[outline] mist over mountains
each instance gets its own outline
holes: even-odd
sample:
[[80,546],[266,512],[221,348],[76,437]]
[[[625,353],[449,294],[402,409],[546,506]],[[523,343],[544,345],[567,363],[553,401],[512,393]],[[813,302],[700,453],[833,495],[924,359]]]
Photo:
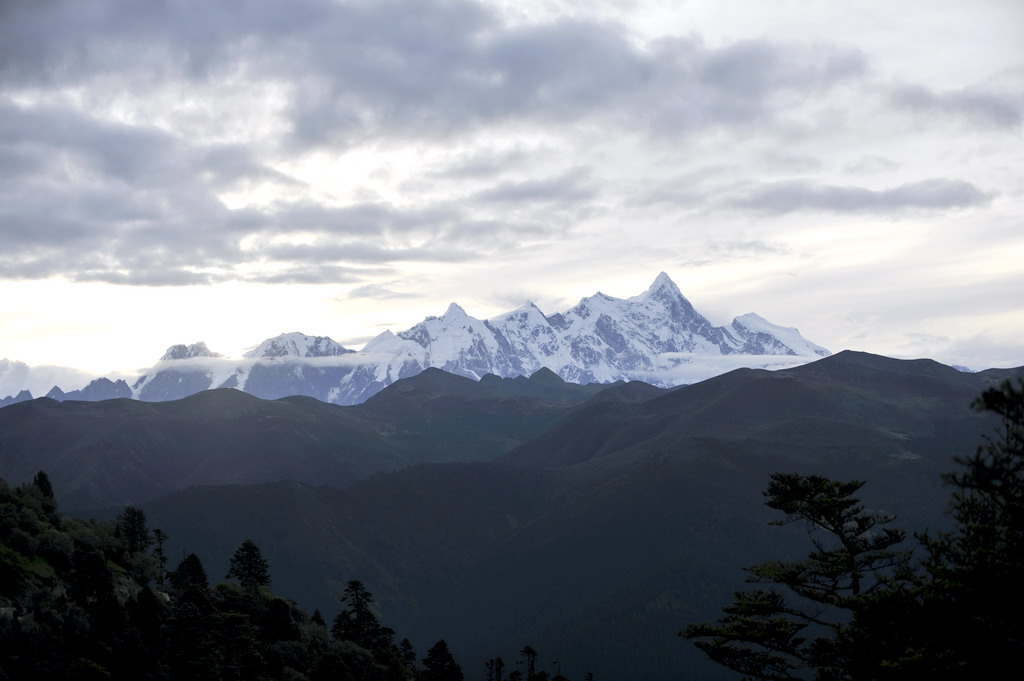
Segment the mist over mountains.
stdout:
[[[487,320],[473,318],[454,302],[440,317],[429,317],[405,331],[381,333],[357,353],[326,337],[290,332],[262,341],[241,358],[226,358],[201,343],[171,345],[157,364],[130,384],[101,378],[79,391],[52,390],[46,395],[55,399],[95,400],[130,397],[144,401],[175,400],[210,388],[235,388],[266,400],[301,394],[339,405],[358,404],[398,380],[432,367],[477,380],[489,374],[501,377],[529,376],[546,368],[565,380],[580,384],[638,380],[664,387],[691,383],[741,366],[782,368],[830,355],[829,351],[803,338],[796,329],[778,326],[753,313],[738,316],[727,326],[716,327],[698,312],[665,273],[660,273],[646,292],[625,300],[597,293],[562,313],[546,315],[530,301],[517,309]],[[6,397],[7,405],[30,397],[24,394]]]

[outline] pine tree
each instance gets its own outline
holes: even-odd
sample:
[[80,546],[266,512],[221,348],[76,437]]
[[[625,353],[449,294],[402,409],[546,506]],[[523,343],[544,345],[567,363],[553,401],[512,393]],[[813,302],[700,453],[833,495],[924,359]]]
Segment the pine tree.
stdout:
[[863,604],[847,634],[851,668],[858,677],[878,679],[928,678],[934,680],[976,678],[1000,678],[1024,656],[1024,626],[1019,605],[1024,599],[1021,577],[1024,573],[1024,381],[986,390],[973,405],[975,409],[997,414],[1002,419],[995,434],[986,438],[973,456],[955,459],[964,469],[944,476],[947,483],[954,486],[949,512],[956,524],[952,532],[918,536],[926,551],[922,574],[912,587],[885,594]]
[[133,506],[127,506],[117,518],[116,527],[119,534],[127,543],[127,552],[132,554],[144,551],[152,545],[153,539],[149,531],[146,518],[143,510]]
[[503,681],[503,676],[505,664],[501,657],[497,657],[488,660],[485,664],[485,668],[487,672],[487,681]]
[[373,597],[360,580],[352,580],[347,583],[347,587],[341,600],[346,606],[335,619],[332,628],[332,636],[338,640],[350,640],[367,649],[372,651],[380,647],[382,635],[381,627],[377,618],[371,608]]
[[400,654],[403,663],[414,679],[417,672],[416,654],[412,644],[408,638],[403,638],[399,646]]
[[158,584],[162,586],[165,581],[167,560],[167,556],[164,549],[164,545],[169,536],[162,530],[157,528],[152,531],[152,536],[155,547],[153,551],[153,556],[157,559],[159,566],[159,570],[157,578]]
[[33,480],[33,484],[39,489],[43,496],[49,499],[54,499],[54,491],[51,483],[47,475],[44,471],[38,471]]
[[271,581],[268,562],[264,559],[260,550],[252,540],[246,538],[229,561],[229,569],[226,575],[228,579],[235,578],[247,592],[256,592],[261,587],[268,587]]
[[170,575],[170,581],[176,588],[183,592],[191,586],[194,586],[204,590],[208,588],[208,579],[204,568],[198,556],[194,553],[190,553],[178,566]]
[[464,677],[461,668],[454,659],[444,639],[441,639],[431,647],[422,662],[423,668],[420,677],[420,681],[463,681]]
[[527,644],[519,653],[523,656],[527,666],[527,681],[532,681],[536,675],[536,662],[538,655],[537,651]]
[[772,523],[778,525],[799,521],[805,522],[814,548],[806,560],[794,562],[771,562],[748,567],[749,581],[771,584],[785,589],[788,595],[774,588],[737,592],[734,602],[722,609],[725,614],[716,624],[689,624],[681,635],[696,640],[695,644],[715,661],[753,679],[774,680],[801,678],[830,678],[836,674],[842,655],[836,643],[852,610],[879,590],[908,578],[908,553],[891,548],[903,540],[904,532],[880,527],[894,519],[889,515],[867,512],[853,495],[865,484],[861,481],[839,482],[822,477],[775,473],[765,493],[768,506],[786,513],[785,519]]

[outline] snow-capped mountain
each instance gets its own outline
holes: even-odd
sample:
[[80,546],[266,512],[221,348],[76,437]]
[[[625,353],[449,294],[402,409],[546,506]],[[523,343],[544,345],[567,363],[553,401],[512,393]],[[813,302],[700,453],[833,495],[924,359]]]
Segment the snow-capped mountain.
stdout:
[[190,359],[198,357],[220,357],[223,355],[211,351],[204,342],[199,342],[188,345],[182,344],[171,345],[160,359],[162,361]]
[[829,351],[804,339],[797,330],[772,324],[755,314],[742,315],[726,327],[715,327],[697,311],[665,273],[661,273],[647,291],[630,299],[619,299],[600,293],[583,299],[569,311],[547,317],[532,301],[511,312],[483,321],[472,318],[453,302],[442,317],[431,317],[396,336],[410,344],[400,348],[410,359],[454,373],[478,379],[488,373],[503,376],[528,375],[546,366],[565,380],[580,383],[639,380],[670,386],[674,381],[658,376],[689,355],[707,356],[746,355],[799,356],[811,358],[829,356]]
[[302,358],[339,356],[353,351],[345,348],[340,344],[325,336],[310,336],[297,332],[285,333],[273,338],[265,340],[250,351],[245,353],[245,357],[265,358],[276,357],[291,357]]
[[624,300],[600,293],[584,298],[568,311],[547,316],[532,301],[515,310],[486,320],[475,319],[455,302],[440,317],[428,317],[405,331],[381,333],[357,353],[326,337],[287,332],[259,343],[241,359],[224,358],[201,343],[171,346],[156,365],[131,386],[134,398],[153,401],[175,399],[209,388],[236,388],[267,399],[300,394],[339,404],[355,404],[365,400],[393,382],[433,367],[478,380],[489,373],[502,377],[528,376],[545,367],[570,382],[583,383],[640,380],[666,387],[699,380],[742,366],[782,368],[830,355],[829,351],[803,338],[796,329],[775,325],[752,313],[736,317],[728,326],[716,327],[695,309],[666,274],[661,272],[646,292]]

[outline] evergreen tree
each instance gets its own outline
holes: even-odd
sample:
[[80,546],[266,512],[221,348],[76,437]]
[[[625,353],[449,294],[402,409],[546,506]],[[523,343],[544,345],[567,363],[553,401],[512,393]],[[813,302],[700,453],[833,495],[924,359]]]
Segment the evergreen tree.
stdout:
[[537,651],[527,644],[519,653],[523,656],[527,666],[527,681],[533,681],[536,675],[536,662],[538,655]]
[[350,640],[371,651],[380,647],[382,635],[380,624],[371,607],[373,596],[359,580],[350,580],[341,600],[346,606],[335,619],[332,628],[332,634],[336,640]]
[[986,390],[974,404],[976,409],[997,414],[1002,419],[998,428],[972,456],[956,460],[964,469],[944,476],[947,483],[954,486],[949,512],[956,524],[951,532],[919,537],[926,551],[922,573],[913,587],[883,594],[863,605],[847,634],[851,668],[858,677],[884,679],[927,678],[932,679],[999,678],[1024,655],[1024,624],[1019,605],[1024,599],[1021,577],[1024,573],[1024,381]]
[[427,655],[422,661],[423,669],[420,676],[420,681],[463,681],[464,677],[461,668],[456,662],[449,649],[445,640],[441,639],[429,649]]
[[485,664],[485,668],[487,672],[487,681],[503,681],[503,676],[505,664],[501,657],[497,657],[488,660]]
[[153,551],[153,556],[158,560],[159,568],[157,579],[158,584],[162,586],[164,584],[166,572],[167,556],[164,549],[164,545],[168,537],[163,530],[157,528],[152,531],[152,536],[155,547]]
[[54,499],[54,493],[52,485],[47,475],[44,471],[38,471],[33,480],[33,485],[37,487],[45,498]]
[[127,543],[127,550],[129,554],[145,551],[152,544],[153,540],[148,528],[146,518],[143,510],[133,506],[128,506],[117,518],[116,524],[117,532]]
[[235,578],[247,592],[256,592],[261,587],[268,587],[271,581],[268,562],[264,559],[260,550],[252,540],[245,539],[231,558],[229,564],[229,569],[226,575],[228,579]]
[[[125,551],[128,532],[120,531],[120,541],[111,541],[118,525],[61,517],[35,484],[12,488],[0,481],[0,679],[53,679],[57,681],[165,681],[172,679],[207,681],[290,679],[316,681],[407,681],[414,677],[401,654],[416,657],[408,640],[400,648],[392,644],[394,631],[377,626],[381,650],[371,652],[349,641],[329,641],[326,630],[311,621],[296,605],[267,593],[258,594],[222,584],[211,590],[199,557],[190,553],[169,576],[172,587],[163,592],[148,587],[156,560],[150,555]],[[355,584],[351,596],[357,610],[368,604],[368,594],[362,594]],[[36,551],[48,545],[46,556]],[[132,526],[121,519],[122,530]]]
[[779,525],[797,521],[805,521],[814,549],[804,562],[771,562],[748,567],[749,581],[771,584],[786,589],[788,595],[774,588],[737,592],[734,602],[722,609],[725,614],[716,624],[689,624],[681,635],[698,641],[694,643],[714,660],[752,679],[776,680],[802,678],[833,678],[844,657],[837,643],[852,609],[884,587],[907,578],[908,552],[891,549],[905,538],[902,531],[878,527],[893,520],[890,515],[866,512],[854,494],[865,484],[861,481],[839,482],[822,477],[775,473],[765,493],[768,506],[786,513],[785,519],[772,523]]
[[180,576],[184,585],[183,591],[173,602],[171,615],[166,624],[167,648],[167,659],[171,678],[219,681],[223,657],[216,628],[216,614],[215,603],[205,585],[205,573],[200,572],[202,567],[194,553],[189,555],[174,573]]
[[179,591],[184,591],[190,586],[195,586],[204,590],[208,588],[208,579],[204,568],[198,556],[194,553],[190,553],[178,566],[170,575],[170,581]]
[[407,638],[403,638],[399,647],[401,658],[406,668],[413,677],[415,678],[417,672],[416,655],[415,651],[409,639]]

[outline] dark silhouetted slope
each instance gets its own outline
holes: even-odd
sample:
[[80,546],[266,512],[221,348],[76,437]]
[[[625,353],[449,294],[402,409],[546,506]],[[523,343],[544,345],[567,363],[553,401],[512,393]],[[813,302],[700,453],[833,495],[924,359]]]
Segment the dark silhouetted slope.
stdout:
[[208,390],[176,401],[152,403],[122,399],[97,402],[38,400],[19,403],[0,411],[0,476],[16,482],[28,480],[39,470],[46,469],[68,508],[81,510],[106,506],[138,503],[194,485],[250,484],[283,480],[346,486],[375,473],[424,462],[491,459],[539,434],[570,407],[608,387],[569,385],[553,374],[540,372],[532,378],[498,379],[477,382],[430,368],[419,375],[391,385],[366,404],[345,408],[302,396],[266,401],[233,389]]

